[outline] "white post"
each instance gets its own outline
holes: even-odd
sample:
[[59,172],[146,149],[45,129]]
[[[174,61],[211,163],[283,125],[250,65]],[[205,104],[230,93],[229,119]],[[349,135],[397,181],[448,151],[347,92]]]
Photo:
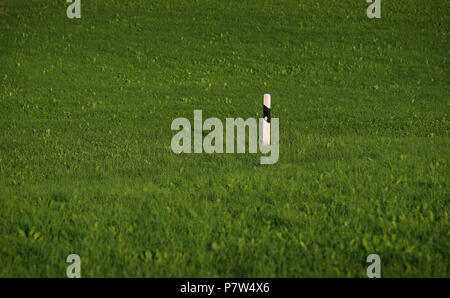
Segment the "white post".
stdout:
[[263,145],[270,145],[270,123],[271,119],[270,112],[271,102],[271,98],[270,94],[264,94],[263,113],[263,132],[262,141]]

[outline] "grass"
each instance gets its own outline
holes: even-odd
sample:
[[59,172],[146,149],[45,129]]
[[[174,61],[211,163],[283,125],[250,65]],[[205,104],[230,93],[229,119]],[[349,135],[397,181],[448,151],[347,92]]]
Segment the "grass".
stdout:
[[[382,277],[449,277],[449,99],[449,51],[450,7],[446,1],[382,1],[382,19],[366,18],[367,1],[264,1],[260,0],[234,1],[82,1],[82,19],[67,19],[65,1],[1,1],[0,7],[0,92],[0,277],[65,277],[69,253],[80,254],[82,277],[365,277],[369,253],[380,254]],[[193,119],[193,109],[203,109],[203,117],[262,117],[262,94],[272,93],[272,116],[280,118],[280,159],[276,165],[259,165],[260,154],[173,154],[170,147],[172,120],[178,117]]]

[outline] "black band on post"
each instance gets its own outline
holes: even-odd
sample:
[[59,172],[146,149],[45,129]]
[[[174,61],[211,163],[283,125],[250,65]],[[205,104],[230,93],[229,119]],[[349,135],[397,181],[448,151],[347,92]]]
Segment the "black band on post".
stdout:
[[263,105],[263,119],[265,119],[269,124],[271,121],[270,112],[270,108],[266,107],[268,106]]

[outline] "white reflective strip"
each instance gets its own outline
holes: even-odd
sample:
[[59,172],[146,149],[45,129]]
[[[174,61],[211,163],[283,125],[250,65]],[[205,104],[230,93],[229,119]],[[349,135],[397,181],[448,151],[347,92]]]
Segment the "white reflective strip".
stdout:
[[264,105],[270,109],[271,105],[271,95],[269,94],[264,94]]
[[263,120],[263,137],[262,139],[263,145],[270,145],[270,123],[269,123],[265,120]]

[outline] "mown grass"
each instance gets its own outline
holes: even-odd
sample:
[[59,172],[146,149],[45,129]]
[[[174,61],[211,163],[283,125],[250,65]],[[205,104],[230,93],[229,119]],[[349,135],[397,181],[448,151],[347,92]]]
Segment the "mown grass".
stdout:
[[[67,19],[65,1],[6,1],[0,2],[0,82],[0,277],[66,276],[66,257],[73,252],[81,256],[83,277],[365,277],[367,265],[364,259],[373,252],[381,256],[383,277],[449,277],[449,122],[449,7],[446,1],[382,1],[382,19],[370,20],[366,17],[367,1],[178,1],[82,1],[82,19]],[[172,120],[178,117],[193,118],[193,109],[203,109],[203,117],[262,117],[262,94],[272,93],[272,115],[280,119],[280,159],[274,166],[259,165],[260,154],[173,154],[170,147]]]

